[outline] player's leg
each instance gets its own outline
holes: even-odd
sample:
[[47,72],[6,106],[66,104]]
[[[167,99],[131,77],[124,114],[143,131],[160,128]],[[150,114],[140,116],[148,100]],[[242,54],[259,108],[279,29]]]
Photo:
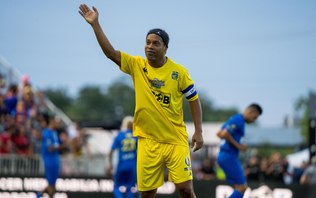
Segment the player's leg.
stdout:
[[119,183],[115,182],[114,181],[114,185],[113,194],[115,198],[123,198],[123,195],[119,188],[121,186],[117,184]]
[[113,194],[115,198],[123,198],[123,193],[119,190],[120,186],[123,186],[123,182],[121,182],[126,180],[125,176],[122,171],[121,165],[120,163],[117,167],[116,172],[114,178],[114,183]]
[[50,173],[49,174],[47,178],[48,182],[47,194],[48,194],[50,198],[54,198],[53,197],[56,192],[56,183],[59,176],[60,166],[59,161],[54,161],[56,162],[52,162],[49,166],[51,166],[48,168]]
[[134,192],[132,191],[132,187],[134,186],[130,185],[126,185],[126,197],[129,198],[133,198],[134,196]]
[[234,189],[233,193],[228,197],[231,198],[242,198],[244,194],[245,190],[246,192],[247,186],[246,184],[242,185],[236,184],[238,185],[234,185]]
[[248,186],[247,185],[246,180],[242,166],[239,160],[237,159],[236,158],[236,162],[234,174],[237,177],[234,180],[234,190],[232,194],[231,194],[229,198],[242,198]]
[[47,194],[48,194],[50,198],[54,198],[53,197],[56,192],[56,190],[55,186],[49,185],[47,189]]
[[235,156],[231,154],[224,152],[220,152],[218,157],[217,159],[218,163],[224,172],[228,183],[233,185],[234,189],[233,193],[228,197],[231,198],[242,198],[245,191],[246,191],[247,187],[246,177],[245,177],[243,169],[238,157]]
[[158,187],[162,186],[164,182],[164,164],[162,156],[163,155],[163,151],[161,147],[162,144],[153,140],[148,139],[144,138],[139,138],[138,141],[137,165],[137,186],[140,193],[140,198],[151,198],[155,197]]
[[166,153],[168,153],[167,157],[165,158],[166,160],[166,165],[168,169],[169,173],[169,180],[173,182],[174,182],[181,197],[190,198],[194,198],[196,197],[194,192],[192,180],[193,178],[191,164],[189,147],[176,145],[169,145]]
[[137,165],[134,165],[130,166],[131,168],[129,172],[129,179],[126,185],[126,198],[134,198],[135,196],[135,192],[133,188],[135,187],[136,183],[136,168],[135,166]]
[[185,198],[194,198],[196,197],[193,189],[193,184],[191,179],[190,181],[188,181],[176,184],[177,189],[180,195],[180,197]]
[[42,195],[46,194],[50,197],[53,197],[54,194],[56,190],[55,191],[55,186],[59,173],[59,169],[57,169],[58,167],[54,165],[54,163],[49,162],[51,161],[47,161],[45,162],[44,163],[45,177],[47,181],[48,184],[40,194],[39,192],[39,196],[44,196]]
[[158,189],[153,189],[155,190],[144,191],[140,191],[140,198],[154,198],[156,196],[157,190]]

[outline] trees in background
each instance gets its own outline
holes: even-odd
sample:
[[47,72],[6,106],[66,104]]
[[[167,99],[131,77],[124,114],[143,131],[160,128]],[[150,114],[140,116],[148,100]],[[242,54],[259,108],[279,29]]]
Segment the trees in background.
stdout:
[[316,92],[310,91],[308,95],[306,96],[300,96],[295,102],[294,107],[296,114],[298,114],[300,118],[300,123],[301,133],[304,138],[304,139],[307,143],[309,136],[309,119],[311,119],[311,114],[312,109],[314,112],[316,107],[313,106],[314,103],[315,105],[316,96]]
[[[86,85],[79,90],[78,95],[74,97],[70,96],[65,88],[48,88],[44,91],[47,96],[53,103],[67,114],[74,121],[96,122],[111,121],[117,121],[122,119],[126,115],[133,115],[135,106],[135,94],[131,81],[120,79],[114,81],[106,88],[96,85]],[[203,93],[199,93],[200,98],[203,111],[203,121],[224,121],[233,114],[237,112],[237,108],[228,108],[224,109],[220,108],[216,108],[210,98],[209,98]],[[192,121],[192,120],[188,103],[184,98],[184,117],[185,121]]]

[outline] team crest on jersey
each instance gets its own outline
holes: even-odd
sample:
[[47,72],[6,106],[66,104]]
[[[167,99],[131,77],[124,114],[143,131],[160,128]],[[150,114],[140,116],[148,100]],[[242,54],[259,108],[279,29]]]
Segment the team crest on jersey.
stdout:
[[231,124],[233,125],[230,125],[231,130],[232,129],[236,129],[236,125],[235,124]]
[[159,89],[163,86],[165,85],[164,81],[160,80],[156,78],[154,78],[154,79],[149,82],[151,82],[151,86],[156,88],[160,88]]
[[172,79],[174,80],[178,80],[179,74],[177,71],[173,71],[172,74]]

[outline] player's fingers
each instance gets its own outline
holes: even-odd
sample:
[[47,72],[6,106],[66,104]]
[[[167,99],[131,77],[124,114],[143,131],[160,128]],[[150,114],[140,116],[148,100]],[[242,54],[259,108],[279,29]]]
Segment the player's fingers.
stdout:
[[193,148],[195,144],[195,140],[192,139],[192,141],[190,147]]
[[80,7],[80,9],[84,14],[90,11],[89,7],[85,4],[81,4]]
[[202,148],[203,144],[203,142],[196,142],[194,148],[193,147],[193,152],[194,152]]
[[83,5],[82,3],[79,7],[80,10],[83,14],[85,11],[85,10]]
[[93,9],[95,13],[99,14],[97,9],[93,6],[92,9]]
[[78,11],[81,16],[84,17],[84,13],[83,15],[82,11]]

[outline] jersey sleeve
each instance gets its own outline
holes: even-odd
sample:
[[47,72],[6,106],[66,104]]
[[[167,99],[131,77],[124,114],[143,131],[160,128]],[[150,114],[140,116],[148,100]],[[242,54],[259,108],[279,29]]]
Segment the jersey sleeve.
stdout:
[[120,52],[121,54],[121,65],[120,70],[123,71],[123,72],[128,74],[133,75],[133,71],[137,66],[138,60],[139,62],[139,57],[137,56],[132,56],[124,52]]
[[231,117],[223,126],[222,129],[226,129],[230,134],[234,134],[237,130],[238,131],[239,126],[240,128],[240,123],[239,119],[235,116]]
[[185,69],[183,69],[183,74],[181,79],[180,80],[180,91],[181,91],[184,96],[185,94],[186,99],[189,101],[193,101],[197,99],[198,98],[198,94],[195,88],[194,83],[187,70]]
[[119,148],[119,139],[120,133],[118,133],[116,137],[115,137],[111,147],[112,150],[117,150],[115,149]]

